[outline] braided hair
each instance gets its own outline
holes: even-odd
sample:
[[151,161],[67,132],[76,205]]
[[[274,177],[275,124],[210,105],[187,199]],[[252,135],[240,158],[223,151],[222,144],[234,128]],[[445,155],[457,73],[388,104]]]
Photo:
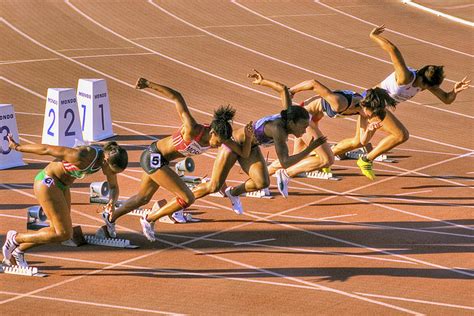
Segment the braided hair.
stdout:
[[104,152],[108,153],[108,159],[109,165],[116,169],[125,170],[128,164],[128,156],[127,152],[124,148],[120,146],[114,141],[110,141],[105,144],[103,148]]
[[231,124],[232,120],[235,116],[236,110],[229,105],[224,106],[220,106],[217,110],[214,111],[214,115],[213,120],[211,123],[211,127],[219,137],[223,140],[227,140],[231,138],[233,130]]
[[395,108],[397,102],[390,96],[386,90],[378,87],[376,87],[367,90],[364,98],[360,101],[360,105],[368,109],[372,112],[374,116],[376,116],[382,120],[386,117],[386,107]]

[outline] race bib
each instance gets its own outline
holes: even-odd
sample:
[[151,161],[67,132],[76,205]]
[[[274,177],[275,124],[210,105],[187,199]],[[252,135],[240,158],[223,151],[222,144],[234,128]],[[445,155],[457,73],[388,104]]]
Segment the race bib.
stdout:
[[42,182],[44,184],[48,187],[51,187],[51,185],[54,185],[54,179],[50,177],[45,177]]
[[150,156],[150,167],[151,169],[155,169],[160,168],[162,163],[161,160],[161,154],[157,153],[151,153]]

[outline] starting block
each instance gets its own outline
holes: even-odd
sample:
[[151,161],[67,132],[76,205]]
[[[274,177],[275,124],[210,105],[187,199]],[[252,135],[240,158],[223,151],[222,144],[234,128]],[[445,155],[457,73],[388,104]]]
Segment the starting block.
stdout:
[[34,205],[36,206],[32,206],[27,209],[27,230],[38,230],[47,227],[49,227],[49,224],[45,221],[47,221],[47,217],[42,208],[40,205]]
[[[107,181],[102,181],[104,182],[92,182],[90,185],[90,203],[103,204],[107,204],[109,200],[109,186]],[[120,207],[123,203],[123,201],[118,200],[115,205],[115,207]]]
[[[335,156],[336,160],[354,159],[356,160],[373,149],[373,145],[369,142],[367,145],[361,148],[356,150],[350,151],[341,156]],[[394,163],[397,161],[396,160],[388,158],[387,154],[383,154],[376,157],[374,161],[381,162]]]
[[97,236],[89,235],[84,235],[87,244],[97,245],[102,246],[110,247],[123,248],[128,248],[132,249],[139,248],[139,246],[130,244],[130,240],[126,239],[112,238],[98,238]]
[[76,98],[75,88],[48,88],[43,126],[42,143],[45,144],[70,147],[74,147],[75,143],[83,140]]
[[182,223],[194,222],[198,222],[201,220],[192,217],[192,214],[183,210],[178,210],[180,211],[175,212],[170,216],[166,216],[159,218],[159,222],[171,224]]
[[18,132],[16,119],[16,115],[14,111],[13,105],[9,104],[0,104],[0,166],[0,170],[5,169],[26,165],[23,161],[23,156],[20,152],[10,149],[8,145],[7,135],[10,133],[12,134],[15,141],[19,142],[19,136]]
[[302,178],[321,179],[325,180],[329,180],[338,181],[342,179],[339,177],[334,176],[332,173],[329,173],[321,171],[315,170],[317,171],[305,172],[300,174],[296,177]]
[[263,189],[251,192],[247,192],[242,195],[245,197],[260,198],[264,198],[273,199],[273,197],[270,192],[268,188],[265,188]]
[[84,140],[91,141],[98,141],[115,136],[112,127],[112,121],[110,112],[109,95],[107,89],[107,85],[105,79],[81,79],[78,81],[77,96],[77,101],[79,105],[80,123],[81,129]]
[[188,176],[182,175],[184,176],[180,176],[180,177],[187,186],[191,189],[198,185],[202,183],[202,178],[200,177],[192,176]]
[[22,267],[15,265],[10,266],[2,265],[0,268],[1,273],[18,275],[27,276],[42,277],[46,277],[47,275],[48,274],[40,273],[38,272],[38,268],[34,267]]
[[156,201],[153,205],[151,209],[136,209],[126,214],[129,215],[134,216],[138,216],[142,217],[154,211],[159,209],[165,205],[166,205],[167,201],[166,199],[161,199],[163,200]]

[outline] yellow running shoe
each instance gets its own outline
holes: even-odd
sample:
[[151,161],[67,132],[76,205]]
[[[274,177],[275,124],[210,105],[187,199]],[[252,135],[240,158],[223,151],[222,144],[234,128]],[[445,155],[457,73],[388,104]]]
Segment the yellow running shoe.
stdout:
[[371,162],[367,162],[362,159],[362,157],[360,157],[357,162],[357,164],[359,167],[363,175],[364,175],[371,180],[373,180],[376,178],[375,174],[372,169],[373,163]]
[[331,168],[329,167],[324,167],[326,168],[321,168],[321,172],[326,173],[332,173]]

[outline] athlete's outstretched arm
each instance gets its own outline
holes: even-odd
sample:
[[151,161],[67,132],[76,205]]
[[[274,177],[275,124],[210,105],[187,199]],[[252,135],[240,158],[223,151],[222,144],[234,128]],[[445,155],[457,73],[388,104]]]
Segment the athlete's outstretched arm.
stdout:
[[455,100],[458,93],[468,88],[471,81],[467,80],[467,76],[460,81],[455,83],[452,91],[447,92],[443,90],[439,87],[432,87],[428,89],[428,90],[444,103],[447,104],[451,104]]
[[272,80],[264,79],[262,75],[257,70],[253,69],[255,73],[253,74],[248,74],[247,77],[253,79],[252,83],[255,84],[271,88],[279,93],[283,108],[286,109],[292,104],[291,99],[291,95],[287,86],[278,82]]
[[144,78],[139,78],[136,85],[136,89],[150,88],[158,92],[175,103],[176,109],[186,129],[192,130],[197,123],[191,114],[184,99],[181,94],[177,91],[169,87],[152,82]]
[[381,36],[385,29],[384,24],[375,28],[371,31],[370,36],[371,40],[378,44],[382,49],[388,52],[395,70],[396,78],[398,85],[404,85],[409,83],[413,79],[413,75],[406,65],[403,57],[401,53],[397,47],[387,39]]
[[7,137],[9,144],[9,148],[20,152],[37,154],[38,155],[47,155],[52,156],[58,159],[67,161],[74,164],[75,163],[80,162],[81,158],[85,158],[87,154],[87,150],[83,150],[81,147],[77,148],[73,148],[43,144],[29,144],[21,145],[15,142],[11,133]]

